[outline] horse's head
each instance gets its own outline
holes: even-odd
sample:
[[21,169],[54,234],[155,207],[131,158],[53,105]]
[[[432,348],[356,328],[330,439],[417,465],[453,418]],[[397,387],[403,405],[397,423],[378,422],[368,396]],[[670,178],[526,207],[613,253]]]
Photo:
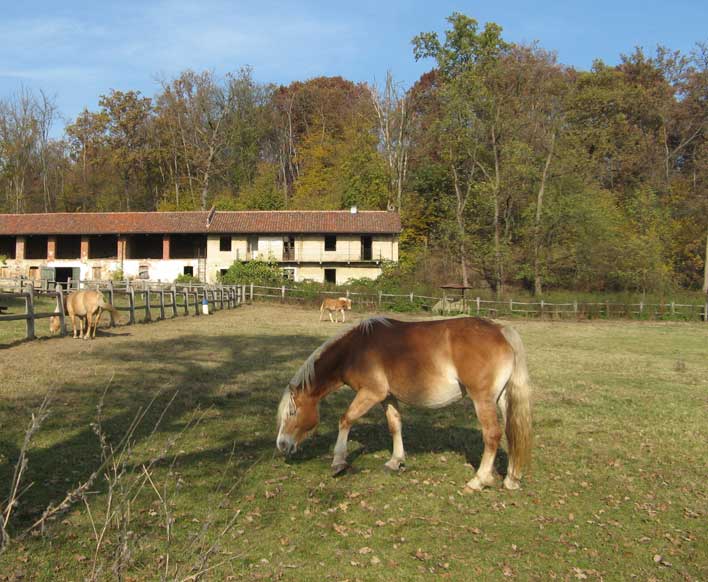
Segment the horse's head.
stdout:
[[61,322],[59,317],[57,316],[51,316],[50,319],[49,327],[51,335],[55,335],[60,332],[61,328]]
[[278,409],[278,434],[276,444],[279,451],[286,455],[293,454],[319,422],[319,399],[296,387],[289,385],[285,390]]
[[340,297],[339,300],[344,308],[347,310],[351,310],[352,302],[350,298],[344,297]]

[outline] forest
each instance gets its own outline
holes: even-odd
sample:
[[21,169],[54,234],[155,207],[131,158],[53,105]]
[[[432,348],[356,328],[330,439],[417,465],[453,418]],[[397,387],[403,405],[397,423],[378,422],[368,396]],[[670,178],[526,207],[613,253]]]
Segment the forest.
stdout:
[[222,77],[212,71],[185,71],[173,78],[160,79],[155,95],[107,89],[93,111],[87,109],[66,123],[61,137],[54,137],[62,119],[52,96],[24,88],[0,98],[0,213],[219,209],[383,209],[397,210],[402,218],[400,275],[432,284],[452,280],[502,293],[509,288],[524,288],[538,296],[549,290],[668,292],[680,289],[705,290],[708,222],[708,43],[698,43],[688,55],[662,46],[651,50],[638,48],[611,66],[597,59],[587,72],[559,63],[554,53],[538,44],[522,45],[505,40],[501,27],[454,12],[449,18],[443,35],[423,31],[411,41],[411,59],[430,61],[432,69],[407,88],[391,72],[380,85],[353,82],[341,77],[319,77],[281,85],[257,82],[248,65]]

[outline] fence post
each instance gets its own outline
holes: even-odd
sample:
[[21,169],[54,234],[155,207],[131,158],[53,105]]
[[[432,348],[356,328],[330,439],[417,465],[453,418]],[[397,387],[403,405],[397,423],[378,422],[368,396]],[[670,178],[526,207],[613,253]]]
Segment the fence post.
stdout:
[[541,313],[540,314],[542,320],[544,316],[544,301],[545,300],[541,299],[540,304],[540,309]]
[[182,292],[183,290],[184,300],[184,314],[185,316],[189,315],[189,293],[188,288],[183,287]]
[[708,323],[708,295],[704,306],[704,322]]
[[509,304],[510,309],[510,313],[513,314],[513,299],[510,299]]
[[252,282],[250,285],[250,301],[252,304],[254,297],[254,285]]
[[64,299],[62,285],[57,283],[55,289],[57,296],[57,304],[56,311],[58,312],[58,316],[60,320],[60,336],[63,337],[66,335],[65,322]]
[[165,289],[161,288],[159,294],[160,319],[164,320],[165,318],[165,305],[164,294],[164,290]]
[[281,302],[284,302],[285,298],[285,288],[284,284],[281,288]]
[[128,281],[126,284],[126,289],[128,294],[129,304],[129,324],[135,324],[136,319],[135,316],[135,292],[133,287]]
[[200,307],[201,309],[199,298],[199,289],[195,288],[194,292],[194,296],[195,300],[194,303],[195,315],[199,316],[201,314]]
[[145,304],[145,321],[151,321],[152,317],[151,316],[150,293],[149,285],[147,286],[144,292]]
[[577,318],[578,310],[578,304],[577,300],[574,300],[573,303],[573,309],[575,317]]
[[177,292],[176,286],[174,283],[171,288],[172,306],[172,314],[173,318],[177,317],[177,298],[176,300]]
[[25,312],[27,317],[26,322],[26,333],[27,339],[35,339],[34,305],[33,303],[34,291],[34,286],[33,282],[29,282],[26,287],[26,293],[25,298],[26,308]]
[[644,307],[643,300],[641,300],[639,306],[639,312],[640,320],[643,316],[643,309]]
[[476,298],[476,312],[479,317],[480,312],[481,304],[480,306],[481,301],[479,296],[477,297]]
[[[410,303],[413,303],[414,301],[414,295],[412,291],[410,294]],[[348,291],[347,292],[348,294]]]
[[380,310],[382,303],[382,292],[380,289],[378,292],[378,306]]
[[673,300],[670,305],[670,309],[671,315],[674,315],[675,313],[675,304]]

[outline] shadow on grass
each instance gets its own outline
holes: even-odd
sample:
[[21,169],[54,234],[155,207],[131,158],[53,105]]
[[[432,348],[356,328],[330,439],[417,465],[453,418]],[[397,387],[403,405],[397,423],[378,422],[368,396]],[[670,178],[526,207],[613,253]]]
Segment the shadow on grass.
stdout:
[[[275,413],[283,390],[295,369],[322,342],[318,337],[293,335],[278,336],[226,334],[213,336],[189,335],[140,345],[104,343],[106,348],[84,354],[98,364],[115,364],[116,373],[106,398],[102,427],[112,443],[119,442],[140,409],[151,406],[134,435],[136,445],[146,444],[153,432],[159,436],[174,437],[184,429],[194,411],[198,409],[214,412],[199,425],[207,446],[191,446],[179,455],[178,464],[183,471],[193,471],[197,478],[224,470],[231,448],[236,444],[233,471],[228,477],[234,482],[257,459],[275,452]],[[91,383],[93,378],[86,376],[74,383],[66,384],[56,390],[54,411],[42,430],[52,435],[53,444],[30,451],[27,481],[32,483],[16,516],[21,527],[37,517],[47,505],[61,501],[68,490],[87,479],[100,463],[100,445],[90,425],[96,418],[96,406],[106,384]],[[472,428],[473,408],[469,401],[446,409],[431,411],[405,408],[403,412],[403,436],[407,454],[450,451],[463,452],[468,462],[478,466],[483,446],[480,432]],[[344,389],[322,402],[320,430],[288,464],[297,465],[329,454],[336,440],[338,419],[354,395],[349,389]],[[367,452],[390,451],[391,441],[383,412],[378,406],[352,429],[350,438],[364,445],[350,456],[350,461]],[[0,483],[8,483],[18,451],[16,438],[9,440],[5,436],[0,442],[0,452],[7,462],[0,469]],[[141,452],[135,463],[147,462],[149,453]],[[506,460],[500,450],[499,467],[506,466]],[[105,329],[105,335],[126,335]]]

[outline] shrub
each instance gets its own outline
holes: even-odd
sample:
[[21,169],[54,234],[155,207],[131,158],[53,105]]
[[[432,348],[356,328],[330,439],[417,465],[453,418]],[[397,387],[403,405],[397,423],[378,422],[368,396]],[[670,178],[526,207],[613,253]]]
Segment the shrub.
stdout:
[[194,275],[186,274],[179,274],[175,280],[175,283],[201,283],[200,279]]
[[280,286],[283,282],[283,276],[282,271],[275,260],[261,260],[259,259],[246,262],[235,261],[229,268],[227,272],[221,276],[221,282],[225,284],[241,284],[252,283],[256,285],[267,286]]

